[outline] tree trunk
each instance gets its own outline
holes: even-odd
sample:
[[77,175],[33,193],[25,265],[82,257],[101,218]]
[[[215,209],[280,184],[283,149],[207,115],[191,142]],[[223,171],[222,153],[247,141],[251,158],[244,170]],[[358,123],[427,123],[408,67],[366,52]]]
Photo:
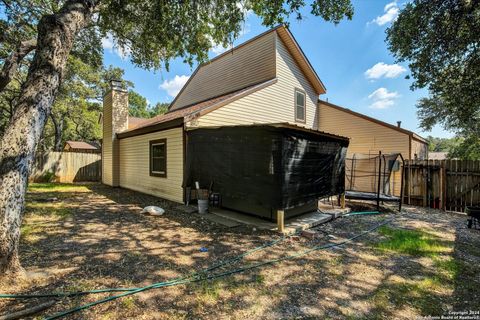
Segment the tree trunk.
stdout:
[[25,83],[22,88],[13,116],[0,141],[0,275],[12,277],[21,270],[18,254],[19,237],[28,177],[34,158],[36,149],[61,81],[68,56],[72,48],[76,34],[90,21],[94,4],[88,0],[68,0],[57,14],[42,17],[38,25],[38,31],[37,48]]
[[63,132],[64,124],[64,120],[62,116],[62,118],[57,120],[53,114],[52,112],[50,119],[51,117],[54,128],[54,151],[62,151],[62,146],[63,148],[62,141]]

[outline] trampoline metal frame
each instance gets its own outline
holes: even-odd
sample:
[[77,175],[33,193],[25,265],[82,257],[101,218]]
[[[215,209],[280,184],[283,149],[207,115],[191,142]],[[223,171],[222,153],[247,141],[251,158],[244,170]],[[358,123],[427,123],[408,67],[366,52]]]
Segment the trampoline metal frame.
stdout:
[[[404,175],[405,161],[401,153],[398,153],[396,158],[400,157],[401,162],[400,189],[400,197],[395,199],[387,199],[381,197],[381,189],[382,185],[381,181],[382,173],[382,159],[385,164],[383,170],[383,175],[386,176],[386,159],[384,154],[379,150],[378,159],[379,159],[378,166],[378,170],[374,170],[374,178],[377,179],[377,175],[378,173],[377,188],[376,192],[367,192],[357,191],[363,193],[367,196],[363,197],[359,196],[356,197],[352,196],[348,196],[347,192],[352,190],[345,190],[345,198],[349,199],[376,200],[377,210],[379,210],[380,206],[380,202],[399,202],[399,211],[401,211],[403,201],[404,193]],[[354,154],[352,160],[352,166],[350,174],[350,189],[355,178],[354,171],[356,158],[356,154]],[[373,195],[370,197],[367,195]]]

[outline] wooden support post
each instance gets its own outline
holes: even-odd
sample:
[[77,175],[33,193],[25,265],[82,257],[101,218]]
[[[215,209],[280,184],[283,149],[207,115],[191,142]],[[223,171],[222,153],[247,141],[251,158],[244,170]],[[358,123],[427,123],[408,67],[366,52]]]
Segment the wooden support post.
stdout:
[[340,206],[343,210],[344,209],[346,205],[345,200],[345,193],[342,193],[340,196]]
[[444,174],[445,170],[443,162],[442,162],[440,166],[439,173],[439,209],[445,210],[445,197],[444,199],[445,191],[445,187]]
[[381,210],[380,209],[380,197],[381,179],[381,172],[382,154],[380,150],[379,152],[379,158],[378,173],[377,190],[377,211]]
[[442,166],[442,193],[443,205],[442,203],[443,209],[445,212],[447,209],[448,198],[447,197],[447,190],[448,186],[447,171],[445,165],[445,161]]
[[285,229],[284,220],[284,210],[277,210],[277,219],[278,231],[282,233],[283,233]]
[[411,205],[411,196],[412,190],[411,186],[412,174],[411,169],[413,164],[413,160],[409,157],[408,166],[408,180],[407,178],[408,184],[407,188],[408,196],[408,205]]
[[427,199],[428,195],[428,167],[425,167],[424,161],[421,166],[422,170],[423,184],[423,189],[422,191],[423,197],[422,201],[423,207],[428,207]]

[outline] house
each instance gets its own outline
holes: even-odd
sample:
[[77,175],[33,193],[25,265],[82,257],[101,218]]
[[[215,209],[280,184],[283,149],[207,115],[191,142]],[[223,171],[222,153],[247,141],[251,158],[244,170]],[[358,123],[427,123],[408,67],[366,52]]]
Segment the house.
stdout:
[[[133,128],[128,113],[128,93],[117,83],[112,81],[112,89],[104,97],[103,115],[102,180],[104,184],[123,187],[183,203],[190,195],[189,191],[198,180],[202,187],[220,193],[224,207],[258,215],[273,220],[281,212],[287,217],[312,208],[319,197],[339,194],[344,188],[343,160],[348,144],[348,138],[318,131],[318,97],[325,92],[325,87],[287,28],[280,25],[234,48],[199,66],[171,104],[167,113],[147,120],[136,121]],[[209,163],[211,168],[199,167],[198,163]],[[257,190],[251,190],[252,186],[258,186]],[[223,176],[217,174],[220,169]]]
[[446,160],[448,157],[448,152],[429,152],[428,155],[429,160]]
[[96,153],[100,153],[101,151],[99,146],[93,143],[81,141],[66,141],[63,151],[71,152],[75,152]]
[[[102,182],[108,185],[118,186],[157,196],[181,203],[187,201],[191,195],[190,189],[196,187],[196,183],[221,195],[223,207],[254,214],[273,220],[280,216],[292,216],[314,208],[319,197],[337,195],[345,190],[345,158],[350,137],[355,143],[361,140],[343,129],[342,125],[333,126],[324,121],[322,117],[341,120],[351,114],[328,115],[318,97],[326,92],[324,85],[286,26],[279,26],[255,37],[202,64],[197,68],[171,104],[167,113],[148,119],[134,119],[128,116],[128,93],[117,83],[112,81],[112,89],[104,96],[102,166]],[[395,128],[393,133],[405,135],[407,141],[421,139],[414,135],[405,134],[406,130]],[[374,119],[365,122],[366,126],[376,126],[383,122]],[[365,121],[368,117],[355,117],[354,121]],[[373,144],[368,151],[375,147],[385,149],[387,147]],[[413,153],[408,148],[395,151]],[[381,129],[374,134],[385,135]],[[388,130],[393,128],[379,125]]]

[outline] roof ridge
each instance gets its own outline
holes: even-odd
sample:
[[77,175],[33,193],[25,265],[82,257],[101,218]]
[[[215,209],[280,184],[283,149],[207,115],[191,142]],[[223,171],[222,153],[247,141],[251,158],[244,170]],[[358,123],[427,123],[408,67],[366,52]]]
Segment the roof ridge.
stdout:
[[326,87],[320,78],[300,46],[298,42],[289,29],[285,24],[280,24],[259,34],[251,38],[200,64],[196,68],[170,104],[168,109],[173,111],[178,109],[171,109],[201,68],[212,63],[214,63],[218,60],[251,43],[273,32],[276,32],[277,36],[283,43],[292,58],[297,64],[304,75],[318,94],[322,94],[326,92]]

